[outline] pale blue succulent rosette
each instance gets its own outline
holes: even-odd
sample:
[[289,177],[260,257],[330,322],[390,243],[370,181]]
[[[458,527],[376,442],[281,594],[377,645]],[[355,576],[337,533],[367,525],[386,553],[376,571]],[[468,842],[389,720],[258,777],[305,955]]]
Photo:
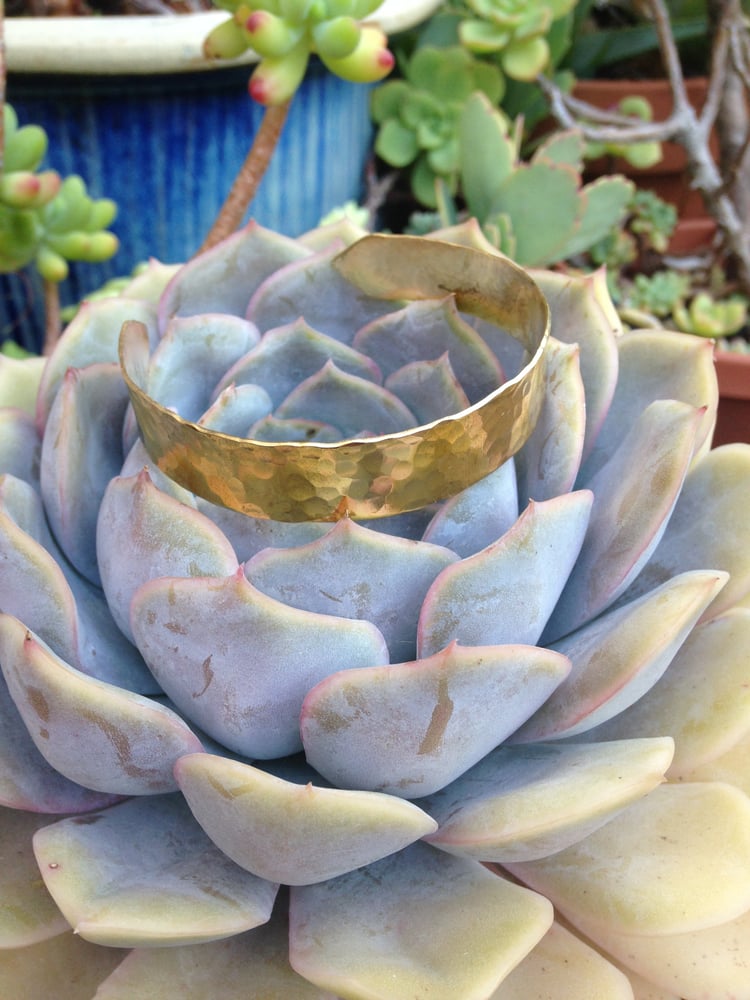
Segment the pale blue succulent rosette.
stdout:
[[[229,1000],[251,989],[274,997],[505,1000],[541,995],[600,998],[742,996],[750,951],[750,677],[749,446],[710,447],[718,396],[710,343],[665,331],[621,332],[601,273],[585,278],[531,271],[551,308],[552,330],[541,414],[526,445],[498,469],[450,499],[392,518],[284,523],[216,506],[168,479],[150,458],[133,419],[116,349],[124,321],[146,328],[144,383],[151,399],[210,431],[269,442],[367,440],[477,405],[523,365],[523,351],[496,326],[458,310],[453,296],[387,305],[343,279],[334,261],[363,234],[347,222],[293,240],[252,225],[179,270],[155,263],[118,298],[87,304],[46,363],[1,360],[0,511],[0,711],[0,853],[15,860],[0,870],[0,994],[115,1000],[168,995]],[[475,225],[441,234],[491,253]]]

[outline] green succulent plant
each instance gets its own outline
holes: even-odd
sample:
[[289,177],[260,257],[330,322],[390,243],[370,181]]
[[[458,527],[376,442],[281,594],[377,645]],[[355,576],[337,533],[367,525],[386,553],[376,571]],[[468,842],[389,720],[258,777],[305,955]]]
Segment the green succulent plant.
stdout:
[[550,48],[546,37],[556,22],[568,15],[575,6],[576,0],[472,0],[465,0],[472,15],[462,20],[459,29],[460,40],[469,50],[479,53],[497,55],[504,72],[511,78],[527,82],[532,81],[550,65]]
[[277,105],[289,100],[302,82],[311,53],[317,55],[332,73],[352,82],[374,82],[388,75],[394,64],[384,33],[374,25],[360,23],[380,6],[382,0],[266,0],[260,3],[247,3],[242,0],[218,0],[216,5],[232,13],[231,18],[215,27],[205,41],[205,52],[213,58],[234,58],[251,48],[260,56],[259,65],[251,76],[249,89],[252,97],[263,105]]
[[[589,141],[586,151],[586,157],[592,159],[604,156],[621,157],[633,166],[639,169],[646,169],[659,163],[662,158],[662,148],[660,142],[597,143]],[[648,100],[635,94],[621,100],[614,109],[617,113],[646,122],[653,121],[653,110]]]
[[715,299],[709,292],[699,292],[686,302],[681,300],[672,307],[672,318],[678,329],[684,332],[710,338],[723,337],[730,337],[737,333],[747,325],[748,317],[748,301],[746,297],[738,294],[729,296],[720,300]]
[[475,58],[459,45],[443,48],[425,46],[416,50],[403,69],[403,79],[388,81],[373,91],[371,108],[372,116],[378,128],[374,150],[387,164],[399,168],[410,167],[411,188],[419,203],[432,208],[437,206],[436,182],[440,181],[455,190],[460,163],[459,126],[464,105],[473,93],[481,91],[494,106],[502,95],[503,79],[496,67]]
[[90,199],[83,179],[74,175],[63,180],[54,170],[38,171],[47,151],[47,137],[43,129],[35,125],[19,126],[14,109],[6,103],[3,107],[4,151],[2,172],[0,176],[0,272],[11,273],[33,264],[48,282],[58,283],[67,277],[71,260],[101,262],[111,258],[118,248],[117,237],[106,229],[116,217],[117,205],[109,199]]
[[[622,334],[601,274],[583,278],[531,271],[552,315],[541,415],[530,438],[511,460],[452,498],[390,519],[281,523],[227,510],[201,498],[206,473],[195,463],[196,494],[170,480],[149,457],[134,422],[117,354],[122,322],[137,323],[140,379],[155,403],[206,430],[269,441],[354,439],[440,419],[475,404],[525,364],[523,349],[494,324],[460,312],[453,296],[386,302],[363,289],[369,274],[342,276],[338,255],[364,234],[347,220],[294,241],[251,225],[175,272],[154,263],[121,296],[84,304],[44,366],[0,357],[0,609],[0,790],[0,900],[0,995],[110,1000],[171,996],[224,1000],[242,995],[357,1000],[514,1000],[539,995],[625,1000],[634,996],[739,996],[746,987],[750,943],[750,839],[749,526],[750,446],[709,449],[718,396],[709,342],[660,331]],[[473,222],[439,235],[495,254]],[[435,241],[417,241],[427,264]]]

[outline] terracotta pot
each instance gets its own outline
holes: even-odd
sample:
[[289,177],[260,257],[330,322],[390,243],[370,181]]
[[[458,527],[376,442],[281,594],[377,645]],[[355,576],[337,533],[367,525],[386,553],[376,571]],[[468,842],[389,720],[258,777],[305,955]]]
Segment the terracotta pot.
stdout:
[[[676,206],[681,219],[704,216],[705,208],[702,197],[698,192],[691,189],[684,150],[679,144],[669,142],[662,145],[663,159],[657,164],[648,168],[636,168],[621,157],[603,157],[589,165],[587,172],[593,176],[605,173],[622,173],[634,180],[639,187],[651,190]],[[602,109],[614,109],[624,97],[639,96],[648,100],[653,110],[653,121],[664,121],[671,113],[673,104],[670,86],[666,79],[636,80],[579,80],[574,87],[574,96]],[[687,94],[691,104],[698,111],[702,108],[706,95],[707,78],[697,77],[686,79]],[[718,157],[718,141],[714,132],[711,139],[711,150],[714,157]]]
[[713,441],[713,446],[736,442],[750,443],[750,355],[720,351],[716,351],[715,363],[719,386],[720,398],[716,429]]

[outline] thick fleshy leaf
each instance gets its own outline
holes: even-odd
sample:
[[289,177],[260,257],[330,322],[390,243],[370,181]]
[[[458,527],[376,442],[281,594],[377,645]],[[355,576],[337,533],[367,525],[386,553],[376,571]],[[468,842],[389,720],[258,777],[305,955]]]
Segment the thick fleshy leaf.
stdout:
[[622,438],[624,428],[632,426],[644,410],[657,399],[673,399],[687,403],[703,411],[695,443],[696,450],[704,443],[712,431],[715,420],[718,398],[712,343],[702,338],[661,330],[643,330],[624,334],[617,341],[619,360],[619,375],[616,390],[603,425],[597,437],[594,448],[581,471],[578,486],[588,486],[593,476],[607,461]]
[[518,497],[515,465],[512,459],[502,464],[497,470],[443,503],[428,525],[423,536],[423,540],[447,547],[463,558],[473,555],[496,541],[510,529],[518,518]]
[[710,451],[695,464],[688,475],[664,536],[649,562],[624,596],[626,601],[655,587],[676,574],[687,570],[708,568],[723,570],[731,574],[727,585],[707,611],[706,617],[717,616],[733,606],[750,592],[750,560],[746,557],[750,547],[750,519],[747,515],[748,487],[750,472],[750,447],[746,444],[731,444]]
[[33,485],[38,486],[41,445],[33,416],[18,408],[5,407],[0,410],[0,474],[9,474]]
[[0,857],[4,862],[0,868],[0,957],[5,949],[22,948],[58,935],[69,929],[69,924],[49,894],[40,878],[31,844],[33,835],[50,822],[50,818],[13,809],[0,808]]
[[750,981],[750,910],[734,920],[694,932],[655,936],[619,934],[609,929],[595,929],[594,941],[620,960],[626,971],[632,969],[673,996],[689,1000],[705,1000],[709,998],[742,1000],[749,995],[748,988]]
[[376,790],[411,798],[428,794],[448,784],[497,746],[549,696],[567,674],[570,665],[564,657],[535,647],[514,645],[464,648],[452,642],[445,650],[416,662],[344,672],[329,677],[308,693],[302,708],[301,729],[307,760],[335,785]]
[[53,354],[48,360],[42,375],[37,402],[37,420],[39,428],[43,428],[57,392],[69,368],[83,368],[95,363],[116,363],[118,359],[118,346],[120,330],[124,322],[132,320],[143,323],[146,327],[151,345],[156,344],[156,307],[152,304],[128,298],[108,297],[83,303],[60,339]]
[[385,388],[396,395],[413,412],[419,424],[425,424],[459,412],[469,407],[470,402],[453,371],[447,353],[433,361],[416,361],[403,366],[388,377],[385,382]]
[[43,998],[58,1000],[91,1000],[100,984],[122,960],[122,954],[119,950],[92,945],[68,931],[41,943],[14,950],[0,950],[0,996],[15,1000],[39,1000]]
[[529,954],[504,980],[488,1000],[580,1000],[633,1000],[633,992],[626,976],[592,948],[558,923],[553,923],[548,932]]
[[272,402],[266,390],[256,385],[244,385],[238,386],[230,385],[220,393],[212,404],[201,416],[199,422],[201,426],[211,430],[237,437],[247,437],[249,429],[259,420],[269,415],[272,409]]
[[260,336],[254,325],[240,317],[218,313],[175,318],[170,321],[158,346],[151,356],[146,387],[148,394],[164,406],[176,410],[185,420],[196,421],[208,406],[216,383],[226,371],[258,343]]
[[471,404],[477,402],[502,384],[503,374],[496,357],[472,327],[462,319],[457,310],[454,295],[441,300],[414,301],[400,310],[393,311],[361,328],[354,339],[353,346],[377,361],[386,379],[407,364],[420,361],[434,361],[447,353],[451,368]]
[[87,788],[116,795],[156,794],[175,790],[177,786],[172,771],[175,760],[185,753],[200,753],[204,748],[191,730],[170,710],[148,699],[86,676],[63,661],[26,629],[16,618],[0,614],[0,662],[9,691],[38,750],[60,774]]
[[34,357],[18,359],[2,354],[0,358],[0,397],[2,407],[19,409],[27,415],[33,417],[36,411],[36,398],[40,381],[46,362],[46,358],[40,357]]
[[680,491],[692,456],[701,413],[686,404],[670,401],[659,401],[650,405],[637,420],[617,450],[588,485],[595,497],[588,530],[580,555],[542,637],[543,644],[553,641],[581,626],[611,605],[627,588],[645,564],[661,538]]
[[301,749],[298,714],[307,691],[331,672],[387,662],[389,656],[381,633],[369,623],[315,614],[285,606],[254,588],[240,569],[234,576],[218,579],[161,579],[144,585],[133,598],[133,628],[138,646],[158,681],[179,709],[225,746],[249,757],[269,758],[293,753]]
[[349,519],[342,519],[321,538],[296,549],[265,549],[244,566],[249,581],[265,594],[293,607],[318,613],[369,621],[376,625],[385,638],[393,660],[403,661],[416,655],[416,620],[426,594],[436,575],[457,559],[454,553],[440,546],[393,537],[364,528]]
[[552,338],[548,350],[546,391],[540,415],[530,438],[514,459],[518,478],[518,494],[523,505],[530,500],[543,501],[568,492],[572,489],[580,465],[585,433],[586,401],[579,365],[579,350],[577,345],[566,345]]
[[201,943],[240,933],[268,920],[278,887],[240,869],[216,848],[195,821],[181,795],[134,798],[104,811],[59,821],[40,830],[34,837],[34,852],[47,888],[75,931],[90,942],[118,947]]
[[[662,676],[701,615],[728,580],[723,572],[695,572],[682,574],[640,599],[609,612],[555,644],[553,648],[570,658],[572,666],[569,676],[540,709],[512,739],[521,742],[576,736],[612,718],[638,701]],[[596,735],[595,740],[617,737]],[[667,729],[649,735],[672,731]]]
[[655,685],[632,706],[588,734],[594,740],[652,736],[658,733],[670,733],[676,742],[675,756],[667,776],[674,780],[684,779],[693,770],[727,752],[750,731],[750,666],[747,652],[750,647],[750,609],[733,609],[693,630],[677,653],[669,668]]
[[378,793],[298,784],[284,780],[249,765],[208,754],[196,754],[180,758],[175,767],[177,779],[192,813],[215,844],[241,867],[267,880],[292,885],[305,885],[333,878],[397,852],[437,828],[435,821],[417,807],[400,799]]
[[660,784],[671,760],[674,747],[672,739],[662,738],[591,744],[540,744],[517,747],[500,746],[447,788],[419,802],[422,807],[441,824],[437,832],[424,839],[450,853],[483,861],[504,862],[535,860],[569,847],[606,823],[622,809]]
[[545,899],[501,878],[473,862],[451,857],[420,843],[375,864],[319,885],[292,888],[290,912],[290,959],[293,967],[309,980],[343,998],[369,997],[373,1000],[410,1000],[421,996],[437,1000],[483,1000],[544,935],[552,922],[552,909]]
[[531,269],[529,273],[543,292],[551,310],[551,333],[554,338],[565,343],[578,345],[580,352],[580,369],[586,397],[586,423],[584,455],[589,454],[611,404],[618,378],[618,339],[622,332],[622,325],[608,294],[604,270],[585,276],[573,276],[564,273]]
[[415,416],[394,394],[372,382],[340,371],[332,361],[328,361],[319,372],[311,376],[293,390],[277,408],[276,415],[282,419],[296,419],[321,420],[339,429],[343,438],[355,437],[365,433],[377,435],[399,432],[418,425]]
[[681,780],[688,782],[715,781],[729,782],[750,796],[750,770],[747,765],[750,754],[750,733],[747,733],[730,748],[720,756],[680,775]]
[[574,925],[580,917],[589,929],[631,935],[671,935],[700,930],[735,919],[750,908],[750,799],[734,787],[719,783],[663,785],[619,814],[614,820],[575,845],[545,859],[507,866],[521,881],[547,896]]
[[378,384],[382,383],[382,375],[378,366],[373,360],[339,341],[315,330],[300,317],[287,325],[268,331],[257,346],[228,370],[219,381],[214,391],[214,397],[230,385],[259,384],[268,392],[274,406],[278,406],[298,384],[315,374],[331,359],[341,371]]
[[249,987],[255,997],[271,1000],[337,1000],[332,994],[322,991],[294,972],[289,963],[288,924],[285,908],[277,905],[269,922],[250,931],[225,940],[194,946],[136,949],[130,952],[116,969],[100,986],[95,1000],[146,1000],[179,996],[185,1000],[234,1000],[247,995]]
[[163,331],[172,317],[198,315],[217,312],[244,317],[250,297],[264,279],[286,264],[309,255],[310,251],[294,240],[271,231],[250,220],[247,225],[196,259],[187,262],[177,273],[167,286],[159,302],[159,327]]
[[65,778],[48,763],[37,749],[9,693],[4,680],[0,680],[0,805],[31,812],[59,814],[73,814],[103,807],[116,801],[116,797],[91,791]]
[[130,606],[133,595],[143,582],[155,577],[174,576],[214,576],[232,573],[238,566],[234,551],[225,537],[211,521],[190,507],[161,492],[152,483],[148,471],[144,470],[136,476],[112,479],[101,502],[97,529],[97,545],[102,583],[113,618],[124,634],[131,638]]
[[41,455],[40,484],[46,512],[57,542],[69,560],[82,575],[96,585],[100,584],[96,548],[96,528],[99,506],[109,480],[119,472],[123,461],[122,444],[122,423],[130,399],[117,364],[96,364],[83,369],[69,369],[63,379],[46,423]]
[[283,419],[271,416],[267,416],[259,420],[251,426],[245,436],[255,440],[270,442],[330,443],[341,440],[341,433],[339,429],[325,422],[308,419],[303,417]]
[[498,645],[506,643],[536,644],[580,551],[591,510],[592,496],[587,490],[538,503],[531,503],[509,531],[496,542],[476,554],[444,570],[429,590],[420,615],[418,630],[419,656],[432,655],[455,639],[463,645]]
[[3,572],[0,576],[0,607],[6,612],[20,618],[61,657],[86,673],[129,689],[150,692],[155,689],[155,683],[138,652],[116,627],[107,608],[102,591],[77,574],[59,552],[46,524],[39,496],[28,484],[9,476],[2,479],[0,487],[0,553],[3,563]]
[[[392,310],[394,303],[369,296],[342,277],[332,264],[333,259],[344,249],[344,243],[334,243],[306,258],[281,268],[265,280],[251,298],[246,315],[262,332],[294,322],[301,316],[313,328],[350,346],[357,331],[368,322]],[[320,288],[325,288],[325,295],[320,294]]]

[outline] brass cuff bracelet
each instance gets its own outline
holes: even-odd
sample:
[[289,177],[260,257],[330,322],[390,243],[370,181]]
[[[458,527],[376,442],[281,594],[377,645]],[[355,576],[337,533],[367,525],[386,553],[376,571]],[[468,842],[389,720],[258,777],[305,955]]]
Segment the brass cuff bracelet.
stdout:
[[528,361],[518,374],[471,407],[413,429],[370,438],[344,440],[332,443],[264,442],[225,435],[188,422],[150,398],[144,390],[149,360],[149,347],[145,327],[135,321],[124,324],[120,339],[120,362],[145,447],[156,465],[177,483],[205,499],[251,516],[286,521],[335,521],[343,517],[374,518],[418,509],[456,494],[496,469],[523,445],[532,432],[542,405],[546,348],[549,337],[549,308],[540,290],[522,269],[505,258],[471,248],[417,237],[372,235],[363,238],[342,252],[334,263],[342,275],[370,296],[392,301],[441,298],[453,293],[458,309],[499,325],[526,348]]

